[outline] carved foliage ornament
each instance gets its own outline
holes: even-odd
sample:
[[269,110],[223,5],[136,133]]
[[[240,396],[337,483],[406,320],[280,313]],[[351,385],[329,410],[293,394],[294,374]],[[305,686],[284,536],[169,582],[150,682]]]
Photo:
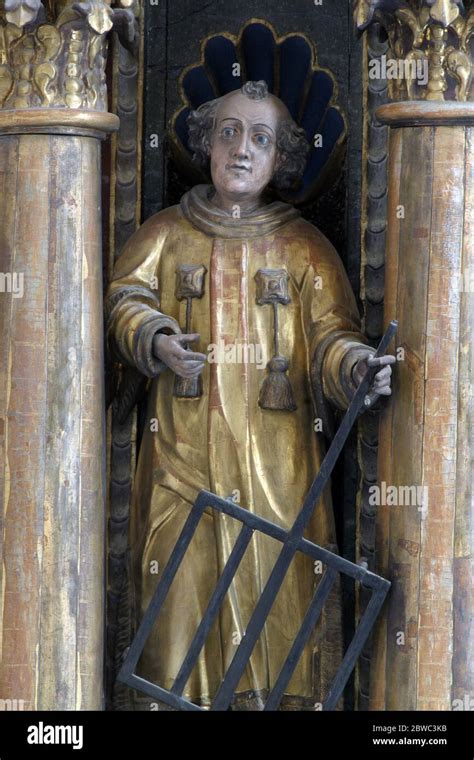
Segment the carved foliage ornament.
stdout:
[[[133,11],[124,8],[116,9],[111,7],[111,0],[88,0],[82,3],[65,0],[0,0],[0,109],[22,109],[40,107],[64,107],[78,109],[106,110],[107,104],[105,73],[107,46],[107,34],[118,20],[122,27],[125,13],[127,25],[134,25]],[[120,6],[131,5],[130,0],[122,0]]]
[[460,0],[354,0],[354,17],[357,28],[361,31],[374,22],[380,23],[387,32],[390,46],[390,59],[384,62],[384,70],[378,73],[388,79],[390,95],[393,100],[415,99],[436,101],[451,100],[464,101],[473,99],[473,71],[472,66],[473,54],[474,7]]

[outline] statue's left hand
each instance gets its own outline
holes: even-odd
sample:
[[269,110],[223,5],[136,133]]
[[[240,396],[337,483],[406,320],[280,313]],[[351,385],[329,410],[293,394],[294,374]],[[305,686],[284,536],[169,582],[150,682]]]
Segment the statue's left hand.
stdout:
[[358,361],[352,372],[352,376],[354,381],[358,387],[366,372],[369,367],[381,366],[381,368],[375,375],[371,385],[368,391],[375,393],[380,396],[387,396],[391,395],[391,377],[392,371],[390,365],[396,363],[396,358],[392,355],[385,355],[375,359],[372,352],[367,351],[367,355]]

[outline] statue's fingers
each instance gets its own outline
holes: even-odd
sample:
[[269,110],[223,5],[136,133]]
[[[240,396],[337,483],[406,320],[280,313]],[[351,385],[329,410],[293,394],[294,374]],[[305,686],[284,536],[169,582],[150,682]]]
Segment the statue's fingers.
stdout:
[[367,357],[367,358],[363,360],[365,361],[368,367],[382,366],[380,364],[380,359],[381,357],[378,358],[374,357]]
[[203,362],[192,362],[194,363],[186,362],[178,362],[176,369],[177,373],[187,377],[195,375],[201,373],[205,365]]
[[387,396],[391,395],[392,391],[390,387],[388,386],[384,386],[380,387],[374,388],[374,391],[379,395],[383,396]]
[[175,344],[173,348],[173,355],[177,361],[196,361],[205,362],[207,358],[206,355],[199,352],[195,352],[191,351],[180,345]]
[[180,357],[183,361],[190,362],[196,361],[202,363],[207,361],[207,355],[197,352],[187,351],[183,351],[184,356],[180,355]]
[[196,369],[202,369],[204,366],[204,362],[201,358],[200,360],[192,360],[194,361],[183,360],[180,364],[182,367],[188,371],[193,371]]
[[180,374],[181,377],[188,379],[190,379],[200,375],[202,373],[198,370],[190,371],[184,370],[181,372],[176,374]]
[[200,334],[182,334],[176,336],[177,340],[181,343],[190,343],[199,340],[200,336]]
[[396,362],[396,357],[389,355],[385,355],[381,357],[372,357],[367,360],[369,367],[382,366],[392,364]]
[[202,373],[203,370],[205,365],[204,364],[200,364],[193,370],[191,370],[190,375],[191,376],[193,377],[198,375]]
[[192,377],[192,372],[186,368],[182,367],[176,367],[174,370],[177,375],[181,377],[186,379]]
[[390,366],[385,366],[383,369],[376,373],[375,378],[374,378],[377,383],[383,382],[387,382],[390,378],[392,374],[392,371]]
[[376,386],[372,387],[373,392],[374,392],[380,395],[390,395],[385,392],[389,390],[391,394],[391,386],[389,385],[384,385],[380,386]]

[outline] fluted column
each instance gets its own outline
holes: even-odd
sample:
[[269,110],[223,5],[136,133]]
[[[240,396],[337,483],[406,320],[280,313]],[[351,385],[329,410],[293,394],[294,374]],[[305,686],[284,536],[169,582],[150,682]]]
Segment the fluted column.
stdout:
[[38,2],[9,14],[8,0],[0,17],[0,332],[0,542],[1,564],[0,607],[0,704],[7,709],[21,701],[24,709],[63,710],[103,708],[104,535],[104,374],[103,369],[100,141],[118,127],[118,118],[106,112],[105,66],[106,34],[112,25],[113,11],[102,1],[83,3],[78,7],[62,2],[47,10]]
[[399,74],[389,82],[393,102],[378,109],[378,120],[390,126],[385,302],[384,320],[399,319],[393,396],[381,414],[379,441],[376,570],[393,582],[390,597],[375,632],[371,674],[371,708],[377,710],[462,710],[474,704],[474,595],[472,554],[474,533],[472,392],[473,384],[474,258],[474,109],[469,39],[474,23],[474,12],[466,13],[456,0],[438,0],[434,3],[396,3],[377,0],[356,2],[356,21],[361,29],[376,20],[387,29],[391,50],[385,65],[396,62]]

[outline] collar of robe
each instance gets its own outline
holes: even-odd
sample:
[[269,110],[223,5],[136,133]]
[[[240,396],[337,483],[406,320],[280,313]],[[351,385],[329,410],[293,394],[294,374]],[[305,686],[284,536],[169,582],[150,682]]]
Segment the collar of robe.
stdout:
[[258,209],[247,216],[235,218],[213,204],[211,198],[213,189],[212,185],[198,185],[185,194],[182,198],[180,204],[184,216],[196,227],[208,235],[215,237],[242,239],[263,236],[272,233],[300,216],[300,212],[292,206],[283,202],[277,201]]

